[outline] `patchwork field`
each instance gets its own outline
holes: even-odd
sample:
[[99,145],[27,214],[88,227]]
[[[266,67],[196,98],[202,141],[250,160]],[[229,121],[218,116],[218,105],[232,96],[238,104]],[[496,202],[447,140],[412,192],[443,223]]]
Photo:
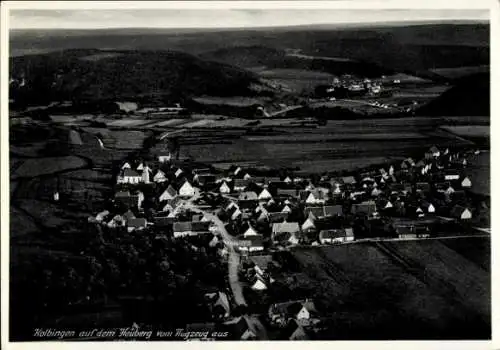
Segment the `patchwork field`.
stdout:
[[59,172],[70,169],[76,169],[84,167],[88,164],[86,161],[79,157],[73,156],[68,156],[66,157],[50,157],[31,159],[26,160],[15,169],[11,176],[13,178],[28,177],[32,177]]
[[[307,248],[295,249],[292,254],[298,263],[301,277],[300,288],[306,288],[326,311],[331,312],[330,323],[337,326],[335,334],[324,334],[325,339],[430,339],[440,336],[444,339],[488,339],[490,335],[490,268],[485,262],[489,254],[489,239],[479,238],[460,238],[453,240],[437,240],[373,243],[360,243],[335,247]],[[474,246],[474,251],[466,252],[465,246]]]
[[491,188],[490,167],[491,165],[490,152],[482,152],[478,155],[469,157],[468,161],[470,166],[469,171],[472,182],[472,191],[479,194],[486,196],[491,196]]
[[[259,135],[258,128],[250,134],[235,138],[231,136],[223,137],[228,130],[211,134],[207,131],[202,135],[195,136],[188,133],[189,141],[183,142],[180,152],[181,156],[194,158],[202,162],[219,163],[237,162],[241,164],[248,163],[275,166],[299,167],[301,172],[308,172],[333,170],[350,170],[368,165],[383,163],[391,159],[397,159],[419,152],[429,145],[448,146],[464,144],[468,142],[456,138],[448,133],[436,130],[437,119],[423,118],[403,118],[396,119],[329,121],[327,125],[316,127],[300,127],[292,128],[283,121],[282,125],[273,126],[273,134],[268,130]],[[259,127],[264,127],[267,120],[263,120]]]

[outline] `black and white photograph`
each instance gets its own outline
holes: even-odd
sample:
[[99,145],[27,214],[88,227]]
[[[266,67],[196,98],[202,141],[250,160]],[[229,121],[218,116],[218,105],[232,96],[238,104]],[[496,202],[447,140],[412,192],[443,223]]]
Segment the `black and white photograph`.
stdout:
[[[490,182],[490,31],[491,7],[458,8],[451,0],[444,8],[351,6],[361,2],[352,0],[308,7],[306,2],[271,7],[259,2],[210,6],[209,2],[140,7],[140,1],[112,7],[40,7],[11,2],[8,11],[8,48],[2,88],[8,99],[8,115],[2,115],[2,137],[8,138],[8,150],[1,147],[8,178],[2,192],[7,217],[2,216],[2,246],[8,257],[8,280],[1,282],[8,286],[8,342],[77,342],[294,341],[451,341],[492,339],[491,197]],[[326,6],[343,2],[343,7]]]

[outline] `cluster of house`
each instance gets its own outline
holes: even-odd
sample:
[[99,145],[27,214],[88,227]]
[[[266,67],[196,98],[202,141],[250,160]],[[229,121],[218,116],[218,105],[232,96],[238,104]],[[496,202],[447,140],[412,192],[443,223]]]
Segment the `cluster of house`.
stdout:
[[[472,219],[472,210],[468,205],[466,191],[472,187],[471,179],[466,174],[467,162],[465,153],[440,150],[434,146],[418,162],[410,158],[384,168],[362,172],[353,176],[333,177],[326,175],[314,180],[290,175],[280,177],[257,175],[251,170],[246,171],[239,166],[223,174],[217,174],[209,168],[187,168],[180,163],[172,160],[169,154],[159,156],[155,162],[128,161],[122,165],[116,179],[117,187],[114,200],[124,208],[121,213],[112,213],[111,209],[99,213],[92,219],[111,227],[126,226],[129,231],[140,230],[150,226],[161,228],[171,227],[174,238],[215,232],[207,216],[188,211],[184,206],[186,200],[202,198],[208,193],[224,197],[220,211],[225,222],[232,224],[238,237],[238,247],[241,252],[251,253],[264,251],[266,240],[273,246],[296,245],[306,243],[315,245],[348,242],[354,240],[353,218],[363,218],[369,226],[370,221],[385,218],[393,219],[390,226],[400,238],[429,237],[430,218],[439,216],[453,218],[462,221]],[[146,206],[151,209],[149,216],[143,213]]]
[[465,173],[467,165],[466,155],[458,152],[452,153],[447,149],[442,152],[434,145],[419,162],[409,158],[385,168],[376,169],[353,176],[346,176],[338,178],[325,176],[315,183],[307,179],[287,177],[283,178],[252,176],[238,167],[230,178],[224,179],[219,186],[219,191],[227,196],[229,202],[222,210],[227,221],[239,224],[239,249],[243,252],[258,252],[264,250],[265,233],[269,231],[272,245],[296,245],[306,241],[314,245],[348,242],[354,240],[355,236],[352,226],[353,218],[363,218],[368,225],[374,220],[389,219],[388,231],[402,238],[410,238],[429,237],[432,225],[440,216],[465,221],[472,219],[472,210],[468,205],[468,198],[465,192],[473,186],[471,180]]

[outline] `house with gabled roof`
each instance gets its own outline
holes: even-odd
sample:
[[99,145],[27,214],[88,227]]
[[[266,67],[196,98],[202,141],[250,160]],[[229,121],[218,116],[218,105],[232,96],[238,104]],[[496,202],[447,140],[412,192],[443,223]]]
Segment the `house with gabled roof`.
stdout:
[[240,236],[238,238],[238,247],[240,251],[241,252],[246,253],[259,252],[264,250],[264,244],[263,236],[259,234],[254,235]]
[[187,221],[183,222],[179,221],[173,223],[173,234],[174,238],[186,236],[194,236],[207,234],[211,234],[210,229],[209,231],[210,222],[204,222],[200,221],[196,222]]
[[472,183],[469,177],[465,176],[462,180],[461,183],[461,187],[464,188],[471,188],[472,184]]
[[354,237],[352,228],[346,228],[344,229],[335,229],[321,230],[319,234],[319,240],[321,244],[331,244],[349,242],[354,240]]
[[195,192],[195,191],[193,187],[189,182],[190,181],[185,181],[183,185],[180,187],[179,191],[179,195],[182,197],[190,197],[194,196]]
[[357,183],[354,177],[352,176],[345,176],[341,178],[343,184],[348,185],[355,185]]
[[147,220],[144,218],[131,218],[127,220],[127,228],[128,232],[130,232],[138,230],[142,230],[146,228],[147,224]]
[[164,192],[160,195],[159,200],[161,202],[169,200],[171,200],[177,197],[178,193],[175,188],[171,185],[170,184]]
[[154,182],[159,183],[165,182],[167,181],[166,174],[161,170],[157,170],[156,174],[154,175],[153,180]]
[[122,178],[123,183],[136,184],[140,183],[143,181],[142,176],[141,174],[134,170],[129,168],[125,168],[123,171]]
[[377,212],[375,202],[371,201],[367,201],[361,203],[353,204],[351,208],[351,213],[354,214],[358,214],[371,215]]
[[267,200],[272,199],[272,196],[267,189],[264,188],[260,193],[258,196],[258,199],[261,200]]
[[228,194],[232,191],[231,190],[227,183],[224,181],[219,188],[219,192],[223,194]]
[[308,325],[312,318],[314,318],[318,313],[315,305],[313,301],[309,299],[304,300],[298,300],[279,303],[272,304],[269,308],[268,313],[268,317],[272,325],[280,325],[282,326],[287,324],[291,321],[295,321],[303,325]]
[[257,331],[252,323],[248,321],[248,316],[240,316],[240,317],[224,323],[225,328],[229,330],[229,334],[234,338],[240,340],[253,340],[257,339]]
[[309,215],[302,225],[302,227],[301,228],[303,232],[313,231],[316,229],[315,222],[315,218],[313,214],[311,212]]
[[248,201],[246,200],[253,201],[257,201],[259,198],[257,194],[253,191],[244,191],[246,192],[241,192],[238,197],[238,200],[241,201]]
[[262,277],[267,273],[268,269],[268,267],[273,261],[272,255],[257,255],[250,257],[250,261],[254,264],[254,267],[256,274]]
[[286,189],[278,188],[277,191],[277,196],[283,198],[289,198],[294,199],[298,198],[299,194],[297,189]]
[[205,298],[206,298],[209,306],[212,313],[213,314],[215,309],[220,306],[224,312],[222,316],[224,318],[226,318],[230,316],[230,311],[231,309],[229,301],[227,294],[219,291],[220,292],[212,293],[207,293],[205,294]]
[[296,236],[300,231],[300,225],[296,222],[289,222],[285,221],[280,223],[273,223],[272,228],[272,240],[276,242],[285,240],[289,240],[292,236]]
[[472,218],[472,214],[471,210],[466,207],[458,205],[455,205],[450,212],[451,217],[461,220],[469,220]]
[[233,185],[234,191],[243,191],[249,185],[250,181],[251,180],[243,179],[233,179],[234,183]]

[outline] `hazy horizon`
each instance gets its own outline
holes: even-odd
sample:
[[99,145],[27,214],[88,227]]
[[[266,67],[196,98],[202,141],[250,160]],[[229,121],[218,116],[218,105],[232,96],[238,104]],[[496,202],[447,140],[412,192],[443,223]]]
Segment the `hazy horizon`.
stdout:
[[489,10],[457,10],[453,9],[437,10],[433,9],[419,10],[410,9],[392,10],[375,10],[371,9],[361,10],[328,9],[324,10],[303,10],[285,9],[281,10],[241,9],[219,9],[199,10],[183,9],[179,10],[167,9],[160,9],[156,10],[144,9],[133,10],[126,9],[122,10],[11,10],[9,18],[10,28],[16,30],[42,29],[49,30],[53,29],[70,30],[126,29],[235,29],[281,27],[308,26],[328,26],[379,25],[387,23],[396,24],[433,23],[456,21],[462,21],[481,22],[489,20]]

